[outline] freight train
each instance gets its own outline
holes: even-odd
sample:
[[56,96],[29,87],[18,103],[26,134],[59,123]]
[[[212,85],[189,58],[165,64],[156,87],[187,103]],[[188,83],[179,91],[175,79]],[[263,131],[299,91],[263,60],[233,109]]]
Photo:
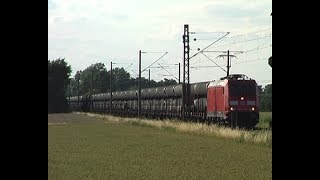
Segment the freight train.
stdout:
[[[255,126],[259,120],[259,95],[258,86],[255,80],[250,78],[243,74],[233,74],[216,80],[190,84],[190,93],[189,97],[186,101],[189,105],[187,109],[183,110],[183,104],[182,100],[183,92],[183,84],[178,84],[167,86],[141,89],[141,107],[140,112],[142,116],[149,118],[181,118],[191,120],[195,120],[203,122],[222,124],[240,127],[251,128]],[[85,96],[76,96],[70,97],[68,103],[71,111],[77,111],[101,113],[106,113],[123,116],[133,117],[138,115],[138,90],[129,90],[125,91],[112,92],[112,98],[109,93],[103,93]]]

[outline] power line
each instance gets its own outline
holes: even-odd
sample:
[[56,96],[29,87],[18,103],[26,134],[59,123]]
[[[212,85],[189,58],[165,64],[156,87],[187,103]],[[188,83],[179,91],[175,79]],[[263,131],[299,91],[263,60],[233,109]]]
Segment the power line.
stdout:
[[156,66],[152,67],[149,67],[149,69],[154,68],[159,68],[166,67],[170,67],[168,66]]
[[155,63],[158,61],[168,53],[169,52],[164,52],[166,53],[159,58],[146,68],[145,69],[140,72],[142,72],[149,68],[150,67]]
[[212,31],[208,31],[204,32],[206,31],[200,32],[202,31],[199,31],[195,32],[189,32],[189,34],[207,34],[220,33],[229,33],[227,32],[218,32]]
[[202,56],[203,55],[215,64],[224,71],[227,72],[227,71],[220,66],[215,62],[212,60],[207,56],[203,53],[201,51]]
[[[234,65],[246,63],[248,63],[256,61],[262,61],[267,59],[270,57],[263,57],[265,58],[261,58],[250,60],[249,60],[242,62],[238,62],[232,64]],[[214,66],[195,66],[189,67],[194,69],[207,68],[212,68],[219,67],[222,65],[218,65]],[[211,61],[213,60],[208,59],[210,60],[204,61],[203,62]],[[215,59],[218,58],[217,56]]]
[[129,68],[129,67],[133,65],[133,64],[132,62],[129,66],[124,69],[125,70]]
[[173,74],[168,71],[162,66],[161,65],[162,64],[158,63],[160,67],[161,66],[163,70],[164,69],[166,71],[172,76],[173,76],[175,79],[180,80],[173,75]]
[[228,37],[230,38],[234,37],[247,35],[251,34],[255,34],[259,32],[267,31],[272,29],[273,28],[269,28],[267,29],[261,30],[249,33],[236,35]]
[[136,72],[132,70],[133,73],[137,76],[139,76],[137,72],[136,74]]
[[[254,51],[263,49],[271,47],[273,45],[269,45],[264,47],[261,46],[257,46],[259,47],[249,50],[248,50],[244,52],[243,53],[243,54]],[[266,43],[265,42],[265,44],[266,44]],[[262,48],[261,49],[261,47],[262,47]]]
[[231,43],[223,44],[216,46],[214,47],[221,47],[230,45],[235,44],[246,43],[251,41],[255,41],[260,39],[269,38],[267,37],[272,37],[271,34],[270,35],[258,38],[251,39],[240,41],[235,41]]
[[200,70],[198,69],[205,68],[209,68],[218,67],[220,66],[190,66],[190,68]]
[[250,60],[243,62],[234,63],[234,65],[239,64],[241,64],[250,62],[259,61],[266,60],[270,57],[263,57],[265,58],[261,58]]
[[227,32],[225,35],[220,38],[209,45],[204,48],[200,51],[196,53],[192,56],[189,58],[189,60],[194,57],[198,54],[203,52],[204,50],[208,48],[212,45],[219,41],[221,39],[228,35],[230,32]]
[[[250,33],[236,35],[227,37],[225,38],[230,39],[236,37],[249,35],[250,34],[258,34],[256,33],[261,32],[265,31],[265,32],[272,29],[273,28],[269,28],[269,29],[262,30]],[[199,38],[201,39],[197,38],[197,40],[208,40],[217,39],[215,38]]]

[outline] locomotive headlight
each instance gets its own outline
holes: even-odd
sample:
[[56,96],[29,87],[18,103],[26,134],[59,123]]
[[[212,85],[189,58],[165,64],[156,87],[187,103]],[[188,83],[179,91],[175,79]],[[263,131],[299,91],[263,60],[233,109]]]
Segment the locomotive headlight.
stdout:
[[241,100],[244,100],[244,97],[241,97]]
[[251,110],[254,111],[255,109],[256,108],[252,107]]
[[230,110],[233,111],[234,109],[235,108],[231,107]]

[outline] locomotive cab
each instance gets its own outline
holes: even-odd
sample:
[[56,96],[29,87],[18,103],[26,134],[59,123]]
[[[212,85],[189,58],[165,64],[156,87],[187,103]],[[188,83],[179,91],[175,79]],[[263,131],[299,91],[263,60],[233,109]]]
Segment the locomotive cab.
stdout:
[[259,116],[259,100],[258,87],[255,80],[251,79],[246,76],[242,74],[234,74],[227,77],[220,78],[219,82],[211,82],[208,87],[208,92],[207,97],[208,101],[207,110],[208,116],[215,120],[222,121],[233,126],[246,127],[250,128],[255,126],[258,122]]
[[258,123],[259,115],[259,97],[258,88],[257,84],[255,80],[250,79],[244,75],[237,75],[236,78],[232,78],[228,79],[228,83],[226,87],[228,90],[229,96],[228,94],[228,99],[226,107],[227,115],[230,120],[230,124],[235,124],[239,126],[250,127],[254,127]]

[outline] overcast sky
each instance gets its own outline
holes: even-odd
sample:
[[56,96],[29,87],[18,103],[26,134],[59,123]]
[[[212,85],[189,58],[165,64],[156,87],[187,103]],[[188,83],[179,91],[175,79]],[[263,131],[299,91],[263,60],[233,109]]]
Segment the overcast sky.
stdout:
[[[107,69],[110,70],[110,62],[116,63],[112,67],[124,67],[135,78],[138,71],[138,64],[139,50],[146,52],[142,56],[142,69],[146,68],[167,52],[169,52],[153,65],[151,71],[151,79],[158,81],[165,78],[178,78],[178,68],[177,63],[181,63],[181,79],[182,81],[183,47],[182,38],[184,24],[189,24],[189,31],[196,34],[190,34],[190,56],[198,52],[198,48],[202,49],[213,43],[214,44],[205,50],[222,52],[204,52],[204,55],[199,54],[190,60],[190,82],[197,82],[217,79],[226,75],[226,58],[218,55],[225,55],[224,51],[231,50],[230,54],[236,56],[231,58],[231,64],[230,73],[241,73],[257,80],[258,84],[263,86],[272,83],[272,69],[268,64],[268,59],[272,54],[272,7],[272,0],[116,0],[48,0],[48,59],[53,60],[60,57],[65,59],[72,68],[72,76],[77,70],[82,70],[94,63],[101,62],[105,64]],[[148,72],[144,71],[141,76],[148,78]],[[226,36],[215,43],[220,37]]]

